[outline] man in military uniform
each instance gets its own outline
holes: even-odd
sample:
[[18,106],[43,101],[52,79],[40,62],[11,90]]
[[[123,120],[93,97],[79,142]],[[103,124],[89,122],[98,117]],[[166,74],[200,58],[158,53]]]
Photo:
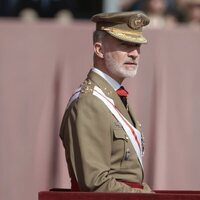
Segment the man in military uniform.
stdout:
[[147,184],[143,182],[144,178],[144,174],[142,161],[143,147],[143,138],[140,132],[140,127],[128,105],[126,99],[128,92],[123,88],[121,84],[124,79],[128,77],[134,77],[137,71],[140,54],[140,45],[148,41],[142,36],[142,28],[149,24],[149,18],[143,13],[139,11],[135,12],[101,13],[92,17],[92,21],[96,23],[96,29],[93,36],[94,56],[94,66],[90,71],[86,79],[83,83],[80,88],[76,90],[70,99],[61,125],[60,136],[63,142],[65,149],[67,162],[72,185],[72,191],[120,192],[152,192]]

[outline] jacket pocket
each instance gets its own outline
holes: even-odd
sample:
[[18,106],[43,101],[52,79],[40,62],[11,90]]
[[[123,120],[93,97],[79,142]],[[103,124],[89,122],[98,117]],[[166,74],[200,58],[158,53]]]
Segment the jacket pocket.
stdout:
[[121,140],[119,139],[123,140],[126,140],[126,136],[125,132],[121,129],[114,129],[114,139],[116,139]]
[[126,134],[123,129],[119,128],[113,130],[113,141],[112,152],[112,156],[114,163],[116,163],[117,164],[120,169],[122,165],[123,160],[124,162],[125,153],[127,146],[127,138]]

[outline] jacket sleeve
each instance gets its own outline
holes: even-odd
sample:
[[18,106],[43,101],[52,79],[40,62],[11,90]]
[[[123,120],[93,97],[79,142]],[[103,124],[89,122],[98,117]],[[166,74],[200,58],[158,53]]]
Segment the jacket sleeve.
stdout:
[[63,131],[63,142],[68,154],[72,169],[81,191],[88,191],[111,192],[145,192],[145,190],[138,189],[134,189],[123,183],[117,181],[110,173],[111,160],[112,148],[112,139],[111,114],[104,104],[98,99],[92,95],[88,95],[82,97],[70,107],[66,114]]

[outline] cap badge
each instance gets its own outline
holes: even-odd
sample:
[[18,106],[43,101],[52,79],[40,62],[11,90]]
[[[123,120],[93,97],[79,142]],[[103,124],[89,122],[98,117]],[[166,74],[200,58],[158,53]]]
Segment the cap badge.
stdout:
[[128,24],[131,28],[135,30],[139,29],[145,25],[146,25],[145,21],[142,16],[138,14],[138,15],[130,17]]

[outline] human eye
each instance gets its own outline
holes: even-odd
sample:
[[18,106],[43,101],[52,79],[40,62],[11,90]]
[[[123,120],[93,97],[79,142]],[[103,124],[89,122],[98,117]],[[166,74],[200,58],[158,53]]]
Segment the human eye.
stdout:
[[121,46],[124,47],[128,48],[133,46],[133,44],[126,42],[121,42]]
[[135,44],[136,49],[137,48],[141,47],[141,44]]
[[127,46],[129,45],[125,42],[121,42],[120,45],[123,46]]

